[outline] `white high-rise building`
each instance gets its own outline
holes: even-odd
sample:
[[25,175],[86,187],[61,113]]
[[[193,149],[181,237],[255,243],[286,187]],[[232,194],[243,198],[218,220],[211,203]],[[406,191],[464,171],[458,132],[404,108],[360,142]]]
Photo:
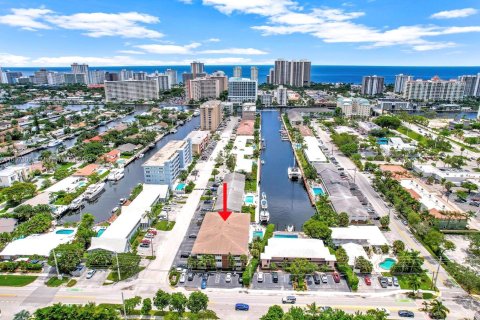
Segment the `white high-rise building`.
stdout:
[[103,84],[105,80],[105,71],[103,70],[94,70],[89,72],[89,84]]
[[85,84],[87,83],[85,74],[81,73],[65,73],[63,74],[64,80],[62,81],[66,84]]
[[124,69],[122,69],[119,74],[119,79],[122,81],[129,80],[133,79],[133,71]]
[[295,61],[296,60],[289,61],[281,59],[276,59],[274,70],[269,72],[269,79],[270,83],[280,85],[288,85],[296,87],[309,86],[311,79],[311,62],[307,60],[303,60]]
[[257,81],[258,83],[258,68],[256,66],[252,66],[250,69],[250,79],[253,80]]
[[0,65],[0,83],[5,83],[7,82],[2,68]]
[[168,77],[168,79],[170,86],[171,87],[178,84],[177,79],[177,71],[173,69],[166,69],[165,73]]
[[[53,72],[49,71],[51,72],[47,72],[47,84],[55,86],[56,85],[61,85],[65,83],[65,77],[63,73]],[[79,74],[82,76],[84,76],[84,74]]]
[[407,81],[403,97],[408,100],[435,101],[457,101],[463,99],[465,90],[465,82],[457,80],[441,80],[437,75],[430,80],[423,80],[419,79],[417,80]]
[[371,96],[382,93],[384,88],[384,77],[374,75],[372,76],[364,76],[362,80],[362,87],[361,92],[363,95],[367,95]]
[[413,76],[401,74],[399,74],[395,76],[394,92],[397,93],[403,93],[405,88],[405,84],[408,80],[409,81],[413,80]]
[[458,77],[458,80],[461,81],[465,82],[465,87],[464,96],[467,97],[476,97],[480,96],[480,73],[476,74],[478,75],[465,75]]
[[276,101],[279,106],[286,106],[288,102],[288,97],[287,88],[283,87],[283,85],[280,85],[277,89],[275,93],[275,95]]
[[153,100],[159,98],[159,86],[157,80],[126,80],[124,81],[105,81],[105,91],[106,101],[109,102],[137,101],[140,100]]
[[89,74],[89,67],[87,64],[83,64],[73,63],[71,66],[71,72],[74,74],[84,74],[87,81],[86,83],[88,84],[89,78],[88,80]]
[[257,81],[246,78],[239,78],[233,77],[229,78],[228,87],[228,97],[229,101],[235,104],[242,104],[245,102],[256,102],[258,85]]
[[156,80],[158,83],[160,92],[161,91],[166,91],[171,89],[171,86],[169,80],[169,76],[165,74],[160,73],[156,73],[146,77],[147,80]]
[[242,77],[242,67],[240,66],[235,66],[233,69],[233,77],[237,77],[238,78]]
[[337,107],[340,108],[345,117],[369,117],[371,113],[371,107],[369,102],[367,99],[359,98],[347,98],[340,96],[337,100]]
[[138,72],[133,72],[133,80],[146,80],[147,78],[147,73],[142,71]]

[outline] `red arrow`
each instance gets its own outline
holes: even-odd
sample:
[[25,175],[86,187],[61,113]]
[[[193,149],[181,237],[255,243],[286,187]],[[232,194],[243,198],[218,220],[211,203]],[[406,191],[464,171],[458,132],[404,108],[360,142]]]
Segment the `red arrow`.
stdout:
[[218,212],[224,221],[226,221],[232,213],[231,211],[228,211],[227,206],[227,183],[223,183],[223,210]]

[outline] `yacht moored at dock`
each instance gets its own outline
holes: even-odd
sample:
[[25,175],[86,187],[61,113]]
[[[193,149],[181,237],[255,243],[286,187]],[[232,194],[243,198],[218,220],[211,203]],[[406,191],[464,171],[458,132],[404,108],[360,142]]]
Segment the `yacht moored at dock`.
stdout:
[[47,146],[48,147],[54,147],[59,145],[62,144],[62,140],[57,140],[59,139],[55,140],[54,140],[48,143]]
[[123,168],[119,168],[117,169],[113,169],[107,177],[107,180],[113,181],[117,181],[123,178],[124,176],[124,170]]
[[268,203],[266,199],[261,199],[260,203],[261,207],[262,210],[266,210],[268,207]]
[[69,208],[71,210],[76,210],[80,209],[83,205],[84,196],[82,195],[75,199],[70,203]]
[[104,188],[105,187],[105,183],[103,182],[95,184],[94,184],[87,187],[87,190],[86,190],[84,195],[86,200],[92,200],[96,198],[101,192]]
[[288,175],[289,179],[294,180],[299,180],[301,177],[301,172],[299,168],[297,167],[289,167],[288,170]]
[[261,210],[260,213],[259,218],[261,223],[268,223],[270,219],[270,213],[266,210]]

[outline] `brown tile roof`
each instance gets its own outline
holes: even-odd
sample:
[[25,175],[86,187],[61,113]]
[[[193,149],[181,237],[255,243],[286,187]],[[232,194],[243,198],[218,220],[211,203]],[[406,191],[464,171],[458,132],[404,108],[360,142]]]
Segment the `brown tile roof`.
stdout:
[[245,135],[249,136],[254,135],[254,120],[242,120],[239,124],[238,128],[237,129],[237,135]]
[[380,167],[381,171],[386,172],[391,172],[392,174],[392,178],[399,180],[399,179],[406,178],[410,178],[411,176],[408,171],[403,167],[399,165],[388,165],[382,164],[384,165],[380,165]]
[[224,221],[217,212],[208,212],[205,217],[192,250],[192,254],[203,254],[226,255],[230,254],[235,255],[248,255],[249,230],[250,222],[250,215],[243,213],[232,213],[228,219]]
[[415,191],[414,190],[405,188],[405,189],[414,199],[418,201],[421,198],[419,194]]
[[440,211],[434,208],[429,210],[429,214],[435,218],[437,219],[444,220],[465,220],[466,218],[465,216],[457,212],[452,212],[449,214],[440,212]]
[[313,136],[313,134],[311,130],[308,126],[303,125],[299,125],[298,128],[302,136]]
[[85,167],[78,170],[72,175],[74,176],[89,176],[95,172],[98,169],[99,165],[95,164],[90,164],[86,166]]

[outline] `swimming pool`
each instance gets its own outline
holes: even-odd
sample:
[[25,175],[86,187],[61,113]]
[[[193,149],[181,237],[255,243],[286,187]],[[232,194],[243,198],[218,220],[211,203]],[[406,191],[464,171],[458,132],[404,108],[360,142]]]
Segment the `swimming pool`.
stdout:
[[74,233],[74,230],[72,229],[62,229],[58,230],[54,233],[59,234],[66,235]]
[[319,196],[317,195],[323,196],[325,194],[322,188],[320,187],[313,187],[312,190],[315,196]]
[[387,258],[379,264],[380,268],[384,269],[385,270],[390,270],[396,262],[395,260],[390,258]]
[[104,232],[106,229],[107,228],[102,228],[98,230],[97,233],[96,237],[100,237]]
[[275,233],[274,238],[298,238],[298,235],[296,234],[276,234]]
[[254,204],[254,196],[252,195],[247,195],[244,200],[245,204],[250,205]]
[[263,231],[253,231],[252,236],[253,234],[253,239],[257,238],[262,239],[263,237]]
[[184,183],[180,183],[176,186],[175,190],[177,191],[181,191],[185,189],[185,185],[187,184]]

